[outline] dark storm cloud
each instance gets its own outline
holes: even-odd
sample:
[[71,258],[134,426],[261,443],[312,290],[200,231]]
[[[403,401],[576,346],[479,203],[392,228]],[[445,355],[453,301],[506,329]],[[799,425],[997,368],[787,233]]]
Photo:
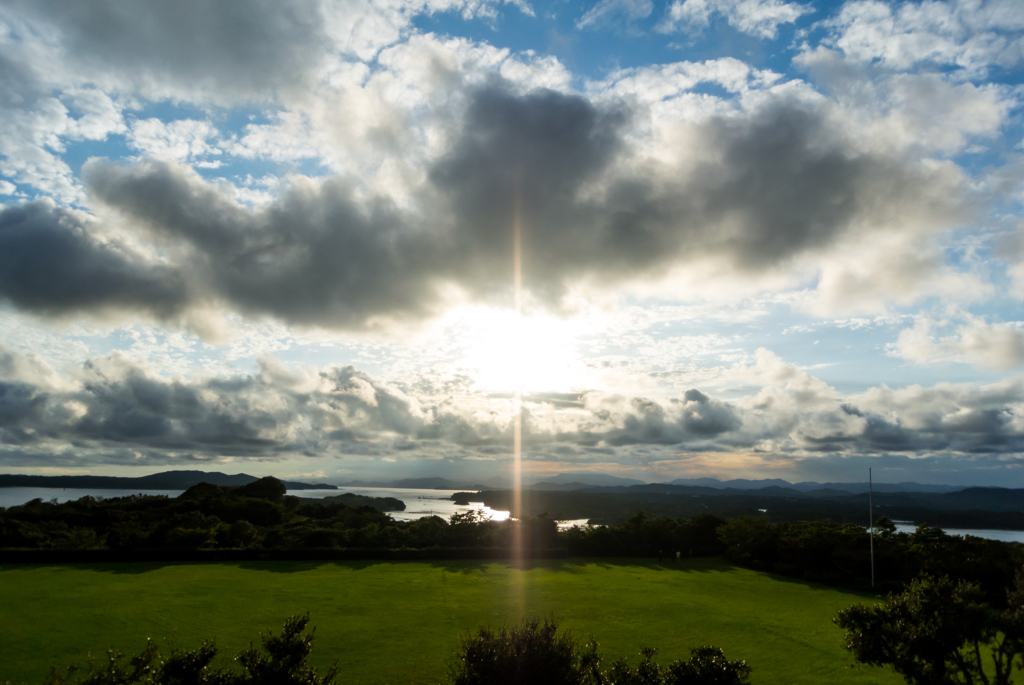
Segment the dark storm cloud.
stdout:
[[740,428],[741,422],[734,409],[724,402],[713,400],[698,390],[690,389],[685,392],[682,402],[673,400],[680,405],[681,424],[688,433],[698,436],[711,437]]
[[149,229],[156,238],[186,251],[179,261],[181,273],[209,297],[251,314],[270,313],[286,321],[337,327],[358,327],[374,316],[398,313],[424,315],[435,298],[430,282],[443,276],[444,236],[432,241],[426,230],[411,231],[397,210],[384,200],[369,204],[356,202],[347,182],[334,178],[317,187],[310,184],[295,185],[265,211],[252,211],[230,201],[217,190],[180,168],[158,162],[124,168],[95,162],[85,167],[84,174],[93,194]]
[[312,0],[253,0],[248,2],[187,0],[172,2],[135,2],[131,0],[82,0],[74,2],[55,0],[5,0],[2,4],[42,24],[58,29],[66,54],[75,56],[71,67],[118,75],[143,91],[171,89],[185,91],[206,90],[216,97],[234,95],[266,97],[271,90],[306,80],[329,45],[319,2]]
[[[45,454],[55,453],[53,466],[89,456],[120,464],[126,450],[153,464],[176,459],[278,459],[291,456],[412,455],[416,458],[446,455],[509,457],[512,443],[510,401],[468,396],[458,401],[414,397],[349,366],[309,369],[296,373],[272,359],[262,360],[260,373],[188,381],[160,378],[120,354],[89,361],[71,381],[53,382],[52,372],[32,359],[0,348],[0,451],[10,455],[36,454],[35,466],[47,466]],[[539,459],[564,454],[634,465],[670,460],[681,454],[726,452],[761,453],[770,441],[770,459],[788,459],[806,469],[815,458],[836,459],[867,455],[943,456],[942,469],[951,470],[959,457],[976,466],[986,459],[1004,461],[1024,451],[1024,386],[981,389],[954,386],[893,398],[886,416],[851,402],[801,406],[800,393],[790,393],[794,403],[750,406],[716,399],[692,388],[676,399],[661,403],[647,398],[586,393],[580,405],[557,409],[547,402],[525,402],[523,420],[523,446]],[[857,401],[867,406],[876,401],[861,395]]]
[[684,226],[682,247],[691,240],[709,250],[730,256],[746,269],[769,268],[807,250],[827,246],[844,233],[863,224],[890,225],[898,229],[903,208],[931,200],[932,180],[896,161],[849,150],[821,112],[797,103],[780,101],[748,118],[722,118],[711,121],[702,131],[708,146],[718,152],[718,161],[702,166],[682,196],[665,195],[660,216],[680,217],[678,224]]
[[[804,412],[799,418],[799,423],[788,431],[800,446],[811,452],[908,453],[1010,454],[1024,451],[1024,433],[1021,429],[1022,406],[1024,394],[1020,387],[1012,385],[1002,388],[976,389],[961,387],[943,392],[930,391],[914,397],[911,404],[904,404],[907,391],[896,391],[891,405],[883,410],[866,410],[847,402],[830,409]],[[786,435],[777,429],[771,437],[781,439]]]
[[1020,487],[1019,474],[1024,462],[1019,456],[976,454],[969,455],[942,453],[917,456],[898,453],[868,454],[832,454],[792,459],[786,479],[792,482],[803,480],[818,482],[866,482],[867,469],[872,467],[874,483],[889,483],[912,482],[932,484],[965,485],[1000,487]]
[[185,304],[187,297],[180,273],[148,262],[124,248],[99,242],[90,235],[89,227],[73,213],[46,202],[38,201],[0,209],[0,296],[23,309],[53,314],[84,310],[121,309],[144,309],[162,317],[173,314]]
[[[544,90],[517,96],[496,82],[475,92],[460,135],[449,153],[433,167],[430,177],[443,213],[453,223],[458,243],[473,261],[465,265],[462,278],[484,287],[507,287],[512,240],[511,228],[517,203],[524,231],[524,265],[526,282],[536,289],[558,284],[578,270],[579,255],[586,255],[594,243],[604,240],[595,229],[598,209],[578,197],[583,184],[594,181],[616,160],[623,147],[622,135],[629,116],[625,108],[601,109],[583,98]],[[599,269],[611,264],[590,264]]]
[[[493,85],[476,93],[461,135],[448,156],[435,166],[430,178],[453,219],[460,244],[471,245],[479,272],[470,277],[479,284],[510,251],[514,198],[518,192],[524,235],[524,280],[533,288],[558,293],[567,282],[582,276],[605,282],[636,276],[706,256],[723,256],[741,271],[769,269],[807,251],[827,247],[853,229],[869,226],[899,229],[912,210],[934,215],[935,207],[950,207],[956,199],[937,196],[935,178],[894,160],[853,150],[820,110],[790,99],[778,99],[749,115],[714,118],[694,129],[694,149],[677,150],[680,165],[654,167],[635,158],[623,141],[632,115],[621,105],[604,109],[578,97],[543,92],[520,97]],[[687,166],[693,154],[702,160],[694,169]]]
[[[751,115],[714,119],[698,128],[701,164],[685,172],[687,150],[681,150],[679,168],[639,161],[625,141],[631,115],[620,106],[600,107],[582,97],[541,90],[519,96],[497,81],[473,91],[461,132],[447,153],[434,165],[413,209],[400,209],[382,197],[364,199],[347,180],[335,177],[321,183],[299,180],[265,209],[247,209],[189,170],[154,161],[125,166],[93,161],[82,172],[93,197],[120,213],[165,251],[170,266],[163,274],[60,224],[57,210],[30,210],[48,216],[38,231],[9,231],[8,245],[27,254],[50,244],[59,249],[68,274],[87,274],[97,285],[79,291],[70,275],[41,280],[25,270],[8,273],[1,293],[23,309],[48,311],[89,310],[103,306],[147,305],[159,316],[182,303],[181,282],[188,283],[191,304],[215,304],[253,315],[270,314],[286,321],[337,328],[359,328],[382,316],[424,317],[437,310],[442,286],[455,285],[480,300],[507,295],[511,272],[511,224],[517,195],[524,227],[525,284],[537,295],[554,303],[567,286],[581,278],[611,284],[710,256],[727,259],[740,272],[768,269],[811,250],[822,249],[864,224],[900,230],[901,217],[923,212],[937,186],[929,176],[884,158],[858,154],[843,146],[821,113],[782,99]],[[113,287],[138,277],[143,287]]]
[[[85,363],[76,389],[50,393],[30,382],[0,381],[0,442],[10,445],[74,444],[92,451],[120,446],[127,448],[244,457],[270,457],[286,452],[318,451],[330,442],[371,442],[387,435],[409,435],[425,423],[413,400],[376,382],[350,367],[330,368],[301,381],[309,387],[295,387],[296,380],[266,368],[258,375],[217,378],[189,383],[157,377],[124,357],[118,355]],[[2,349],[4,359],[20,357]]]
[[728,404],[711,398],[696,389],[692,389],[685,392],[682,400],[672,399],[667,406],[646,398],[631,398],[623,411],[617,411],[615,407],[596,409],[595,415],[616,426],[597,437],[610,445],[621,446],[649,444],[676,445],[698,441],[706,441],[722,434],[740,429],[742,423],[734,408]]

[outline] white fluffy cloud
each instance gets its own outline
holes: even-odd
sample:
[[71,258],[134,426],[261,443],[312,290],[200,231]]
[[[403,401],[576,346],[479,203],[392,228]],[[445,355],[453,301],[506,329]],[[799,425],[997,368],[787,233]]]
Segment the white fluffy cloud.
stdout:
[[989,370],[1004,371],[1018,368],[1024,364],[1024,329],[1019,322],[992,324],[979,320],[974,320],[956,327],[951,336],[936,335],[936,329],[950,328],[923,316],[916,320],[913,327],[903,330],[891,348],[892,355],[920,364],[929,364],[953,362],[970,364]]
[[[392,385],[348,366],[290,367],[269,356],[261,357],[258,372],[190,380],[160,377],[143,363],[119,354],[91,359],[68,376],[56,374],[39,360],[0,349],[0,464],[41,468],[96,463],[162,465],[194,461],[257,460],[290,461],[314,458],[393,460],[450,458],[461,462],[488,458],[492,474],[508,465],[512,419],[512,398],[492,396],[421,382]],[[527,459],[565,465],[617,464],[617,468],[642,472],[684,467],[696,455],[718,455],[723,462],[739,460],[767,475],[779,467],[789,474],[815,471],[815,462],[873,454],[881,458],[942,456],[946,462],[932,465],[940,477],[964,466],[973,454],[982,452],[993,456],[978,468],[1001,468],[997,456],[1019,452],[1024,446],[1024,384],[1017,380],[984,387],[946,384],[893,390],[883,385],[849,396],[762,349],[751,364],[735,365],[725,374],[736,382],[759,384],[757,393],[726,401],[692,388],[665,400],[595,391],[567,394],[542,393],[524,396],[523,436]]]
[[182,162],[191,161],[210,155],[219,155],[221,151],[212,140],[218,136],[218,131],[210,122],[187,119],[164,122],[156,118],[132,121],[128,138],[131,145],[146,156],[152,158]]
[[776,0],[673,0],[657,29],[667,34],[678,30],[697,32],[707,28],[712,17],[719,14],[736,30],[763,39],[775,39],[778,33],[778,27],[783,24],[793,23],[803,15],[814,11],[811,7],[799,3]]
[[990,66],[1012,68],[1024,59],[1024,17],[1016,0],[952,0],[948,2],[909,2],[893,5],[875,0],[861,0],[845,4],[837,17],[827,22],[834,31],[833,43],[847,55],[857,60],[877,63],[889,69],[906,69],[921,63],[956,66],[973,75],[984,74]]
[[604,24],[622,18],[628,21],[633,21],[646,18],[653,12],[654,6],[652,0],[600,0],[592,7],[577,21],[576,26],[581,29]]
[[836,106],[835,115],[844,120],[846,129],[865,146],[881,150],[902,150],[909,154],[934,154],[949,155],[962,152],[969,147],[983,149],[996,139],[1017,105],[1017,97],[1010,88],[993,85],[978,85],[957,80],[949,74],[933,73],[878,73],[835,51],[820,46],[797,56],[796,60],[831,96]]

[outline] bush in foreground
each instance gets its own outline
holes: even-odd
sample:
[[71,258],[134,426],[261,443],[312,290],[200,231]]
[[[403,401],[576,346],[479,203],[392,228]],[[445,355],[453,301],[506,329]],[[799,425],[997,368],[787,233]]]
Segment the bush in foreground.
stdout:
[[337,669],[333,666],[323,677],[306,663],[312,649],[313,633],[303,634],[309,619],[308,615],[289,618],[285,623],[282,633],[278,636],[271,634],[261,635],[262,649],[255,648],[252,644],[234,659],[242,666],[243,672],[212,668],[211,664],[219,652],[213,642],[205,642],[196,650],[172,650],[167,659],[163,658],[157,645],[150,641],[141,653],[125,661],[123,653],[113,650],[108,651],[106,663],[90,665],[88,672],[79,676],[77,667],[70,667],[63,676],[54,669],[46,685],[334,685]]
[[1009,593],[1007,610],[997,610],[989,605],[977,584],[940,577],[922,576],[911,582],[903,592],[890,594],[884,603],[869,607],[859,604],[840,611],[834,622],[846,631],[846,645],[858,663],[890,667],[912,685],[941,685],[952,683],[1010,685],[1014,667],[1020,667],[1024,656],[1024,571],[1018,573],[1015,586]]
[[677,660],[664,669],[652,659],[657,650],[649,648],[641,650],[641,661],[634,667],[625,659],[616,660],[606,672],[601,670],[601,660],[594,638],[583,644],[568,631],[559,633],[556,620],[547,618],[542,620],[528,619],[513,627],[503,627],[497,631],[481,626],[476,634],[464,637],[456,660],[449,666],[449,685],[746,685],[751,668],[744,661],[729,661],[719,648],[708,646],[693,649],[689,661]]
[[[583,645],[568,630],[560,633],[555,619],[528,619],[515,626],[493,631],[482,626],[475,635],[464,636],[457,659],[449,668],[448,680],[451,685],[746,685],[750,669],[744,661],[729,661],[718,648],[708,646],[693,649],[689,661],[675,661],[665,669],[653,661],[655,649],[641,649],[641,661],[634,667],[625,659],[616,660],[607,671],[601,671],[601,658],[593,638]],[[251,645],[234,658],[243,670],[215,668],[211,666],[219,651],[209,640],[195,650],[172,650],[165,660],[156,644],[149,640],[141,653],[126,660],[123,653],[110,649],[105,663],[90,663],[86,673],[73,666],[63,675],[54,669],[46,685],[335,685],[337,666],[320,675],[307,664],[314,636],[304,632],[309,620],[308,615],[288,618],[280,635],[261,634],[261,650]]]

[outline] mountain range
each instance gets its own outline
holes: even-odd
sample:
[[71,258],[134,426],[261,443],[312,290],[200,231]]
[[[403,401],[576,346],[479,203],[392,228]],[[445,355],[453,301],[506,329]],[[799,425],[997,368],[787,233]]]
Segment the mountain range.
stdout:
[[[748,480],[744,479],[721,480],[710,478],[678,479],[665,483],[646,483],[640,480],[586,472],[580,473],[560,473],[553,476],[524,477],[523,488],[538,491],[578,491],[596,488],[629,488],[667,493],[674,486],[706,488],[716,490],[749,491],[776,488],[789,493],[809,493],[813,496],[830,496],[834,494],[856,494],[869,492],[869,483],[826,483],[804,482],[792,483],[779,479]],[[360,487],[469,490],[511,489],[511,481],[502,477],[478,481],[464,481],[433,477],[395,480],[356,480],[341,482],[341,487]],[[960,491],[973,486],[934,485],[911,482],[894,483],[873,483],[875,493],[947,493]]]
[[[755,491],[762,496],[787,496],[832,497],[869,492],[869,483],[824,483],[804,482],[792,483],[779,479],[748,480],[744,479],[721,480],[710,478],[678,479],[665,483],[649,483],[636,479],[582,472],[569,472],[524,478],[523,488],[537,491],[622,491],[691,494],[741,494]],[[223,486],[243,485],[257,480],[257,476],[193,470],[163,472],[140,477],[126,477],[79,475],[46,476],[13,474],[0,474],[0,487],[25,487],[158,490],[184,490],[201,481]],[[463,490],[504,490],[512,488],[510,479],[494,478],[481,481],[455,480],[436,477],[391,480],[352,480],[334,484],[283,481],[290,490],[317,489],[336,489],[340,487],[367,487],[409,489]],[[874,483],[874,493],[952,493],[968,489],[972,486],[932,485],[909,482],[895,483]]]
[[[497,489],[507,489],[511,487],[511,480],[506,478],[494,478],[481,481],[462,481],[436,477],[404,479],[386,481],[382,480],[352,480],[339,483],[341,487],[368,487],[391,488],[474,490]],[[619,486],[644,485],[644,481],[601,474],[579,473],[561,473],[551,476],[524,478],[523,486],[545,490],[572,490],[598,486]]]
[[[0,474],[0,487],[74,488],[79,489],[157,490],[185,490],[198,483],[204,482],[220,486],[236,486],[243,485],[256,481],[258,477],[243,473],[230,475],[219,472],[209,472],[194,470],[164,472],[140,477],[129,477],[74,475],[44,476],[16,474]],[[286,480],[282,481],[289,490],[325,489],[336,490],[338,486],[323,484],[312,484]]]

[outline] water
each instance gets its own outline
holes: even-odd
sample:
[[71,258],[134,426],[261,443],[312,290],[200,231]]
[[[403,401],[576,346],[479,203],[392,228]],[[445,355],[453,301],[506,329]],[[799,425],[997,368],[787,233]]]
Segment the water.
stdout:
[[491,509],[481,502],[471,502],[467,505],[456,505],[450,498],[457,490],[442,490],[360,487],[347,487],[336,490],[312,490],[290,491],[288,494],[309,498],[322,498],[348,493],[374,497],[391,497],[403,501],[406,506],[405,511],[395,512],[388,512],[395,520],[406,521],[416,520],[427,516],[436,515],[447,520],[453,514],[476,510],[482,511],[484,518],[497,521],[508,520],[510,512]]
[[[402,521],[411,521],[427,516],[436,515],[448,520],[453,513],[481,510],[486,519],[501,521],[509,519],[510,512],[491,509],[481,502],[471,502],[467,505],[456,505],[450,498],[455,490],[434,490],[358,487],[351,487],[335,490],[292,490],[287,494],[309,498],[320,498],[338,495],[348,492],[373,497],[392,497],[405,502],[406,510],[399,512],[389,512],[394,519]],[[65,502],[87,496],[98,498],[124,497],[132,494],[161,495],[176,498],[183,490],[146,490],[54,488],[13,487],[0,489],[0,507],[17,506],[37,498],[47,501]],[[963,536],[967,535],[1004,542],[1024,542],[1024,531],[947,528],[943,531],[949,535]],[[559,530],[566,530],[575,525],[586,526],[587,519],[558,521]],[[912,533],[917,529],[914,523],[896,522],[897,532]]]
[[[1024,531],[1000,530],[972,529],[964,529],[944,528],[942,529],[947,535],[960,536],[971,536],[1004,542],[1017,542],[1024,543]],[[896,526],[897,532],[913,534],[917,528],[916,524],[903,522],[894,522]]]
[[171,497],[178,497],[184,490],[138,490],[112,489],[47,488],[27,487],[9,487],[0,489],[0,507],[9,507],[22,505],[34,499],[41,499],[48,502],[54,499],[61,503],[89,496],[97,498],[111,498],[128,496],[133,494],[160,495]]
[[[467,505],[457,505],[449,498],[457,490],[428,490],[360,487],[352,487],[335,490],[290,490],[287,494],[307,498],[321,498],[350,493],[373,497],[393,497],[406,503],[406,511],[388,512],[395,520],[409,521],[432,515],[437,515],[447,520],[453,513],[482,510],[484,518],[499,521],[509,519],[509,512],[492,510],[481,502],[471,502]],[[61,503],[87,496],[98,498],[124,497],[134,494],[179,496],[184,490],[150,490],[54,488],[13,487],[0,489],[0,507],[17,506],[38,498],[48,502],[54,499]]]

